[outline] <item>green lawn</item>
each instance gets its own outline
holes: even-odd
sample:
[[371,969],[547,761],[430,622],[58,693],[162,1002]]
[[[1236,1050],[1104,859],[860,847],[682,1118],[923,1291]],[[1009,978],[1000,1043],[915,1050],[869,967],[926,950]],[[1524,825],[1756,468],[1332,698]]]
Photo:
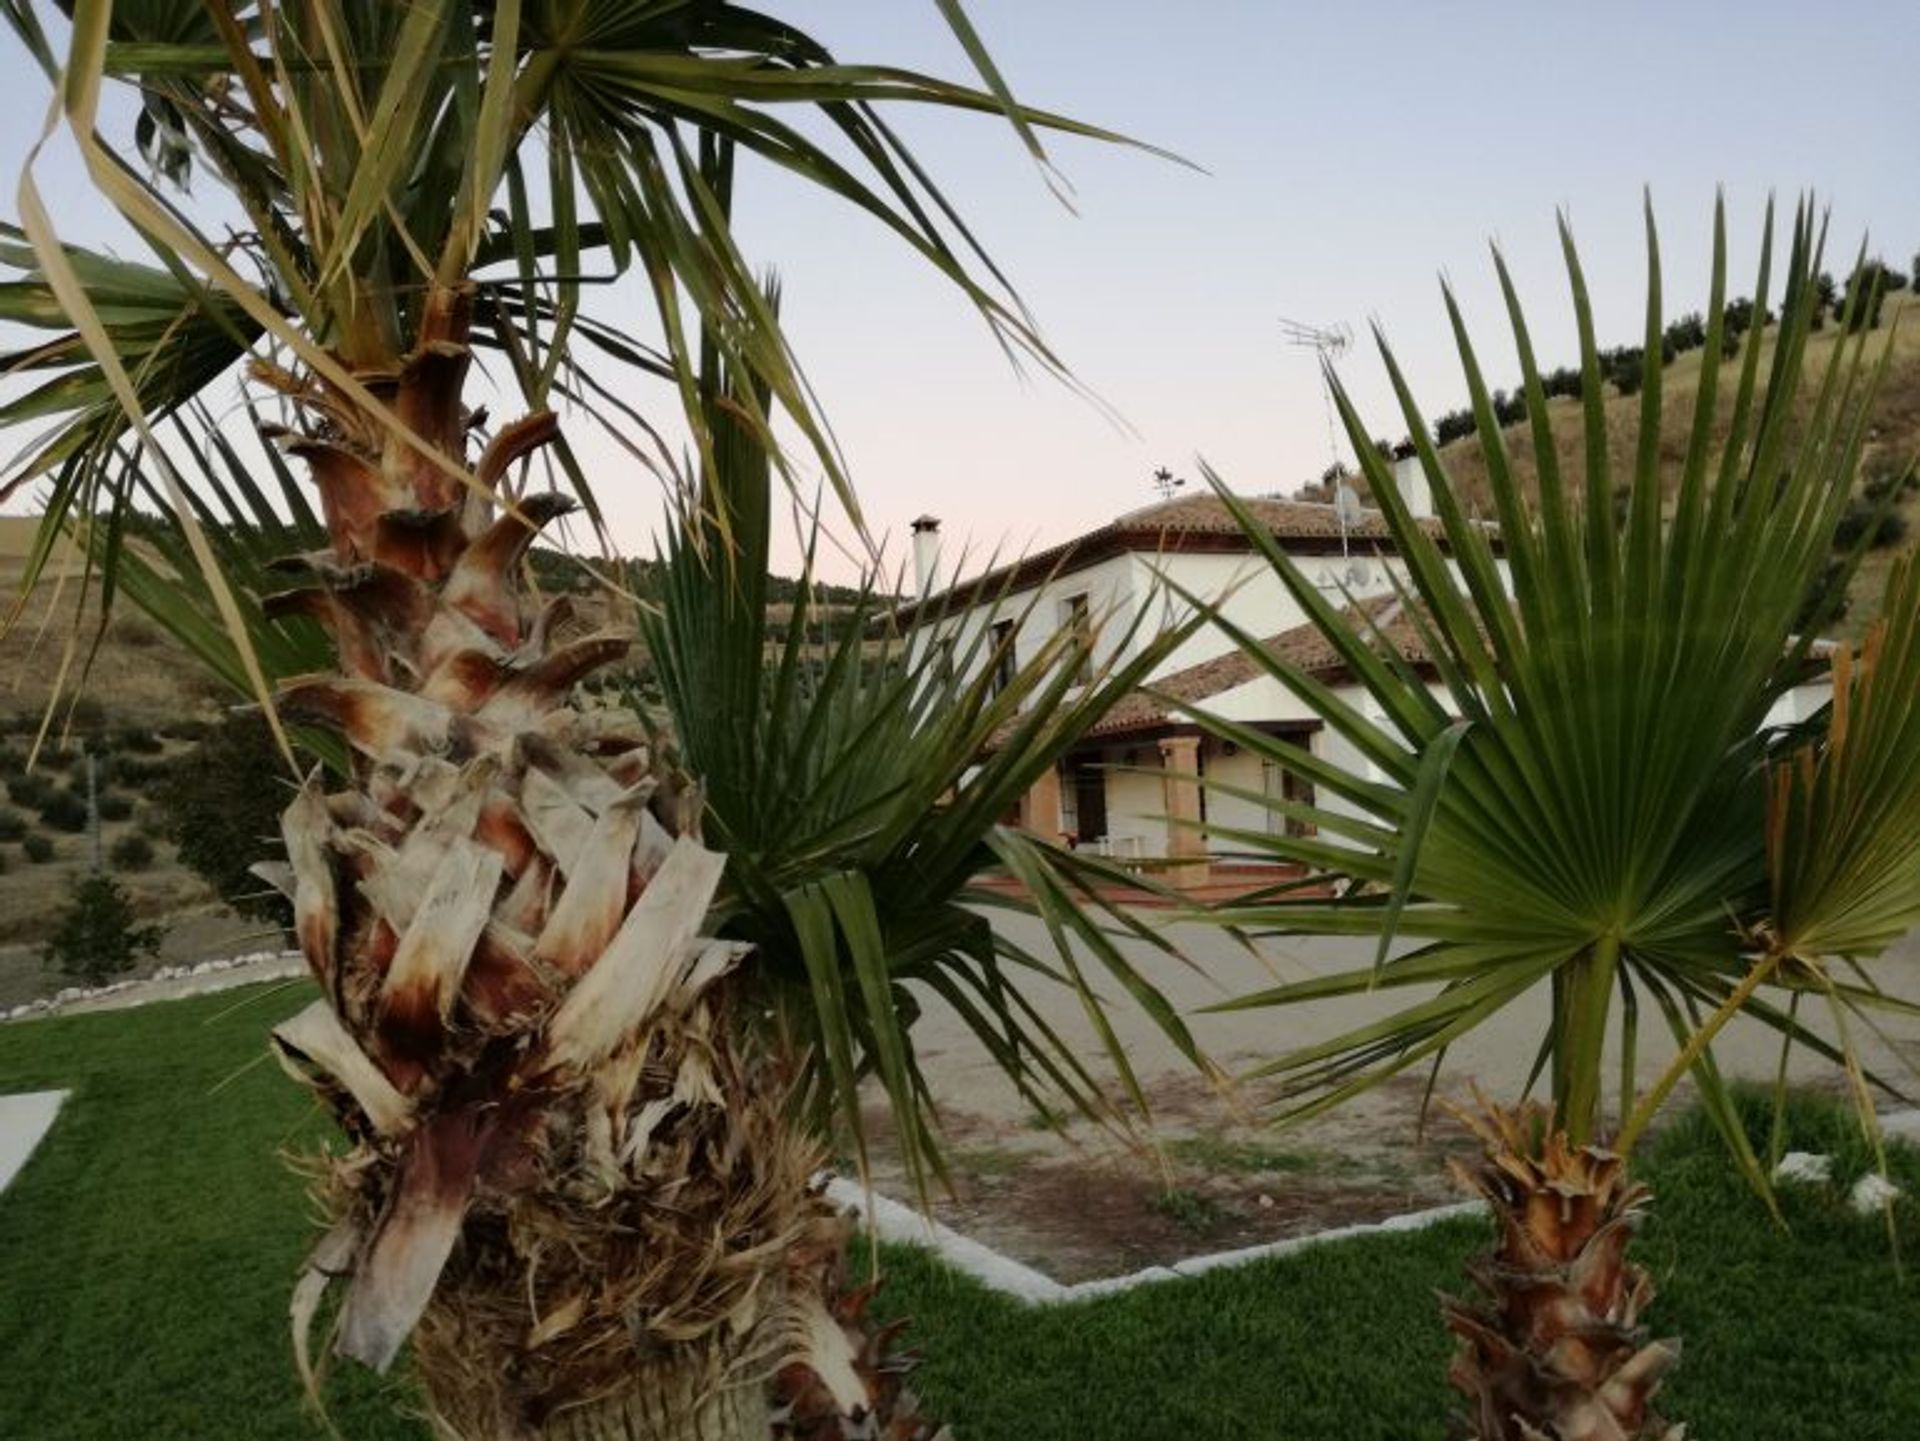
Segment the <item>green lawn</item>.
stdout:
[[[285,1295],[308,1234],[299,1184],[274,1157],[321,1134],[307,1104],[271,1065],[253,1065],[265,1027],[304,999],[255,991],[122,1013],[0,1027],[0,1092],[65,1086],[75,1093],[40,1151],[0,1204],[0,1437],[84,1441],[94,1438],[318,1438],[325,1433],[302,1411],[285,1340]],[[929,1352],[921,1389],[966,1441],[1440,1437],[1448,1400],[1441,1378],[1447,1348],[1430,1299],[1479,1240],[1477,1223],[1457,1223],[1421,1234],[1349,1244],[1064,1309],[1028,1311],[904,1251],[893,1255],[888,1304],[915,1316],[912,1338]],[[1756,1202],[1729,1181],[1710,1140],[1689,1124],[1669,1136],[1647,1170],[1660,1195],[1658,1219],[1639,1249],[1661,1283],[1657,1325],[1686,1336],[1686,1357],[1668,1407],[1706,1441],[1908,1440],[1920,1434],[1920,1284],[1904,1281],[1891,1262],[1884,1225],[1847,1218],[1824,1196],[1789,1197],[1790,1235],[1766,1225]],[[330,1391],[333,1419],[349,1441],[426,1435],[403,1416],[406,1389],[342,1369]],[[1830,1113],[1810,1104],[1796,1113],[1796,1144],[1843,1151],[1843,1175],[1863,1160]],[[1920,1207],[1905,1207],[1902,1234],[1906,1254],[1920,1257]],[[1920,1192],[1920,1157],[1900,1154],[1900,1179]]]

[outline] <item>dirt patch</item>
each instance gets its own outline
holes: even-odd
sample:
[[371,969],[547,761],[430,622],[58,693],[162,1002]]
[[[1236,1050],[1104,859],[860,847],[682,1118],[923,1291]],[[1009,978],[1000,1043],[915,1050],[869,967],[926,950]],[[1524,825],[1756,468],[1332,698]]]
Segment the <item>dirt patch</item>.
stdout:
[[[1267,1124],[1257,1096],[1219,1096],[1193,1077],[1173,1074],[1149,1089],[1156,1125],[1136,1146],[1080,1124],[1060,1135],[973,1112],[947,1112],[947,1153],[954,1180],[952,1193],[935,1195],[931,1212],[942,1223],[1065,1284],[1109,1277],[1202,1255],[1383,1219],[1460,1199],[1444,1169],[1447,1156],[1469,1148],[1462,1132],[1450,1119],[1435,1114],[1423,1135],[1416,1135],[1423,1086],[1414,1082],[1388,1086],[1336,1114],[1280,1131]],[[878,1190],[909,1199],[910,1187],[889,1139],[883,1110],[869,1114]]]

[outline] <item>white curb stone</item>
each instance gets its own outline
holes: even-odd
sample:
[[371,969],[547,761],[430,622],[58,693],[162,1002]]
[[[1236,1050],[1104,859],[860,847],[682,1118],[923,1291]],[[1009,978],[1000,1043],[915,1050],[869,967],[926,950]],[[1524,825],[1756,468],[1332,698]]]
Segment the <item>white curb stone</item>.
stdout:
[[1075,1302],[1118,1293],[1143,1285],[1181,1279],[1180,1273],[1168,1267],[1156,1266],[1131,1273],[1081,1282],[1065,1287],[1060,1300],[1064,1302]]
[[[66,987],[50,998],[39,998],[0,1012],[0,1023],[56,1013],[75,1004],[143,989],[153,990],[157,994],[131,997],[123,1008],[132,1008],[161,1001],[211,993],[254,982],[281,979],[305,972],[305,961],[299,951],[262,951],[228,959],[207,961],[191,965],[162,966],[147,977],[122,979],[96,988]],[[194,978],[209,978],[206,985],[184,993],[167,995],[162,989],[166,983]],[[220,974],[220,981],[210,980]]]
[[1903,1189],[1876,1173],[1870,1172],[1859,1177],[1849,1196],[1849,1205],[1855,1213],[1863,1216],[1875,1213],[1904,1194]]
[[0,1192],[4,1191],[19,1172],[50,1128],[69,1092],[58,1090],[0,1096]]
[[1351,1225],[1236,1250],[1195,1257],[1118,1276],[1065,1285],[890,1198],[867,1191],[847,1178],[834,1178],[825,1191],[832,1202],[870,1219],[880,1240],[929,1249],[947,1265],[993,1289],[1035,1306],[1077,1302],[1302,1251],[1320,1245],[1363,1236],[1411,1232],[1454,1218],[1484,1212],[1483,1203],[1471,1200],[1392,1217],[1380,1222]]
[[1776,1167],[1774,1173],[1774,1180],[1807,1184],[1824,1184],[1831,1179],[1831,1156],[1801,1151],[1793,1151],[1785,1154]]

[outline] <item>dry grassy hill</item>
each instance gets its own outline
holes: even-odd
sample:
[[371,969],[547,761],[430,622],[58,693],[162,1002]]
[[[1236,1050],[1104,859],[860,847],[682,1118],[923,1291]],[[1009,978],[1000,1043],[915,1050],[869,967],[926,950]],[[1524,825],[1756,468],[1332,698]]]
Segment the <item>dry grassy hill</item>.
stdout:
[[[100,625],[97,603],[75,613],[82,573],[75,567],[55,567],[0,644],[0,1007],[71,983],[41,966],[37,945],[66,901],[70,885],[88,868],[86,836],[51,823],[40,814],[38,784],[84,794],[84,769],[72,738],[51,730],[30,779],[25,764],[55,686],[81,675]],[[142,918],[165,921],[168,933],[160,961],[196,958],[236,947],[258,926],[234,920],[204,883],[178,864],[147,799],[145,775],[185,749],[195,728],[218,714],[216,694],[184,651],[128,605],[107,626],[86,677],[84,721],[94,753],[104,756],[102,851],[136,835],[148,841],[153,857],[144,864],[114,866]],[[0,539],[0,596],[10,607],[19,591],[28,523],[9,519]],[[51,858],[37,861],[27,847],[30,836],[53,847]]]
[[[1874,408],[1862,476],[1902,469],[1920,457],[1920,296],[1907,290],[1887,297],[1881,326],[1867,336],[1869,358],[1889,342],[1894,348],[1889,370]],[[1684,353],[1663,369],[1663,411],[1660,456],[1671,485],[1678,481],[1698,396],[1702,351]],[[1913,548],[1920,531],[1920,498],[1910,493],[1898,505],[1908,525],[1908,536],[1896,546],[1870,552],[1855,581],[1842,631],[1855,635],[1877,612],[1885,575],[1895,556]],[[1477,436],[1446,445],[1440,453],[1460,493],[1485,514],[1491,511],[1485,456]],[[1581,402],[1557,397],[1549,402],[1561,471],[1576,488],[1584,472]],[[1607,416],[1612,464],[1617,477],[1630,473],[1639,423],[1640,396],[1619,396],[1608,389]],[[1523,423],[1506,429],[1506,446],[1521,484],[1531,486],[1536,478],[1530,429]],[[1831,320],[1809,339],[1807,373],[1817,379],[1843,335]],[[1717,440],[1724,440],[1739,368],[1730,362],[1721,367],[1715,424]],[[1491,354],[1481,357],[1493,375],[1502,373]],[[1543,366],[1572,361],[1573,357],[1542,357]]]

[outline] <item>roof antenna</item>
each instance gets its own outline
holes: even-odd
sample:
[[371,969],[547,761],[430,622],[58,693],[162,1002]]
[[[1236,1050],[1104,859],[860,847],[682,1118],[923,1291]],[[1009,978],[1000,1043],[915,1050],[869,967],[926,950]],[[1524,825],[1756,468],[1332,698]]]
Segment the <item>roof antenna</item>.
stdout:
[[1350,532],[1360,519],[1359,495],[1345,480],[1345,467],[1339,455],[1331,381],[1333,366],[1352,346],[1352,332],[1344,322],[1328,326],[1316,326],[1282,317],[1279,321],[1283,337],[1289,345],[1314,351],[1320,363],[1329,445],[1330,465],[1328,473],[1334,484],[1334,510],[1340,533],[1345,583],[1363,586],[1371,576],[1364,565],[1351,563]]
[[1177,477],[1164,465],[1154,471],[1152,477],[1152,485],[1159,499],[1164,503],[1173,499],[1177,491],[1187,485],[1186,479]]
[[1290,345],[1313,350],[1320,361],[1328,431],[1330,463],[1336,468],[1340,466],[1333,401],[1328,378],[1335,362],[1351,348],[1352,332],[1344,322],[1322,328],[1282,317],[1279,322],[1284,340]]

